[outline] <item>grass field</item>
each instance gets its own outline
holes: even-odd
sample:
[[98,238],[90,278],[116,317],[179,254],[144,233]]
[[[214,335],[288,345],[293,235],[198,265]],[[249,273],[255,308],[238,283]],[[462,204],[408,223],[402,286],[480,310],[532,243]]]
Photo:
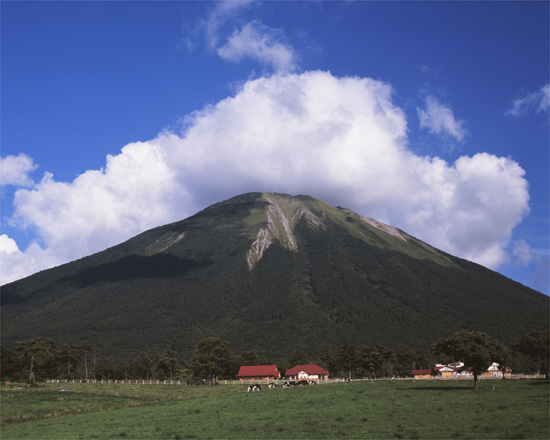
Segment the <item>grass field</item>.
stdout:
[[2,385],[1,392],[1,439],[97,439],[116,438],[139,439],[225,438],[326,438],[471,439],[549,439],[549,382],[545,380],[533,381],[481,381],[479,391],[474,393],[471,381],[382,381],[338,383],[288,389],[264,389],[260,392],[246,393],[244,385],[200,386],[104,384],[50,384],[31,388]]

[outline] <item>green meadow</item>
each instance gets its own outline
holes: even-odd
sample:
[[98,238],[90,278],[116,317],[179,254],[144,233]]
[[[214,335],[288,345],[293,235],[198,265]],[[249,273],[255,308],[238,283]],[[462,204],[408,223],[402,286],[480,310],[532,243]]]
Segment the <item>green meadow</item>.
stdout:
[[1,426],[0,436],[3,440],[14,439],[105,439],[110,438],[149,439],[218,438],[306,438],[441,439],[549,439],[549,380],[481,380],[479,391],[474,393],[471,381],[400,381],[396,380],[325,384],[288,389],[263,387],[261,392],[246,392],[244,385],[199,386],[112,384],[45,384],[35,387],[11,385],[1,387]]

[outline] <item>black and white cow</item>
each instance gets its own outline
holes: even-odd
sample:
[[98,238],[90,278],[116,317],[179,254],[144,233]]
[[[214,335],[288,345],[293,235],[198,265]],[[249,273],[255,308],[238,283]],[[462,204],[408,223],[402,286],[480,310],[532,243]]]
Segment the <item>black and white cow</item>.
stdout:
[[247,392],[254,391],[261,391],[261,386],[258,384],[252,384],[247,387]]

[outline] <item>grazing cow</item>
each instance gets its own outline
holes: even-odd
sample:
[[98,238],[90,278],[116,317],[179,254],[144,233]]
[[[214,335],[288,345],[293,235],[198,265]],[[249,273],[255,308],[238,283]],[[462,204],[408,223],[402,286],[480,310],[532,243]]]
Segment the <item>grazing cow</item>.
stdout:
[[261,386],[258,384],[252,384],[247,387],[247,392],[254,391],[261,391]]
[[268,386],[270,388],[276,388],[276,384],[274,382],[270,382]]

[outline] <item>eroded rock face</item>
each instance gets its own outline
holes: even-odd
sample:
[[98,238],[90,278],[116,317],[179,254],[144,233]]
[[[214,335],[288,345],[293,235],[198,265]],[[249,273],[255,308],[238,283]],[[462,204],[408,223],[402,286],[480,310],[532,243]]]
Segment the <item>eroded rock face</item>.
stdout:
[[[247,263],[249,270],[252,270],[276,238],[286,249],[294,252],[298,252],[298,241],[294,232],[294,228],[303,216],[307,220],[309,224],[319,229],[326,229],[324,223],[303,204],[298,199],[289,197],[283,197],[276,194],[263,194],[262,199],[268,203],[266,210],[267,222],[267,226],[259,229],[255,240],[252,244],[247,255]],[[406,242],[408,241],[397,228],[368,217],[359,216],[363,221],[377,229]]]
[[265,194],[263,197],[268,204],[267,211],[267,220],[268,226],[259,229],[256,239],[252,244],[247,256],[247,262],[249,270],[252,270],[255,265],[262,257],[273,241],[273,239],[277,239],[287,249],[294,252],[298,252],[298,246],[296,237],[294,233],[294,228],[301,218],[305,217],[310,223],[316,227],[324,229],[325,227],[321,220],[308,209],[297,201],[280,198],[274,195]]
[[398,238],[406,242],[407,240],[403,237],[398,229],[394,227],[378,221],[374,219],[367,217],[363,217],[362,215],[362,220],[363,220],[372,226],[388,234]]
[[185,237],[187,233],[185,230],[184,232],[178,233],[175,232],[173,233],[158,239],[149,245],[145,249],[145,254],[149,256],[164,252],[165,251]]
[[258,235],[256,239],[252,244],[247,256],[247,262],[249,270],[252,270],[255,264],[262,258],[263,254],[267,248],[271,245],[272,239],[271,233],[270,233],[268,228],[262,228],[258,231]]

